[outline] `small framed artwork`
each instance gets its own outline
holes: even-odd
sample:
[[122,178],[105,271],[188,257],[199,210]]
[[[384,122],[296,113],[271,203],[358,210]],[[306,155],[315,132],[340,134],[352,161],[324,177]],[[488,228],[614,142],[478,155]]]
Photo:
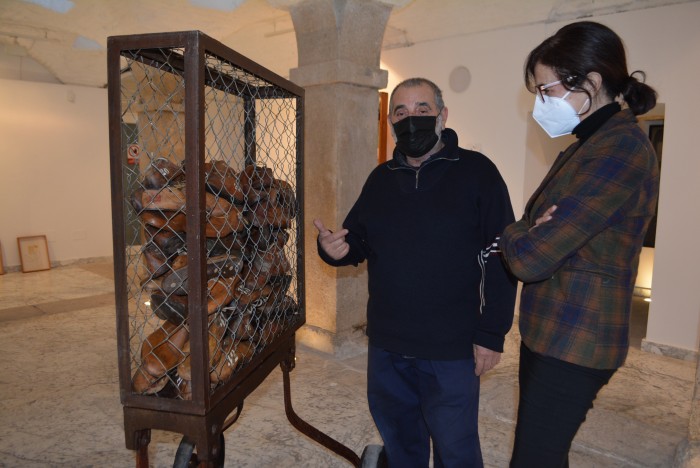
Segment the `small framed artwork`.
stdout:
[[39,235],[37,236],[29,236],[17,238],[22,270],[23,273],[36,271],[47,270],[51,268],[48,252],[47,240],[45,235]]

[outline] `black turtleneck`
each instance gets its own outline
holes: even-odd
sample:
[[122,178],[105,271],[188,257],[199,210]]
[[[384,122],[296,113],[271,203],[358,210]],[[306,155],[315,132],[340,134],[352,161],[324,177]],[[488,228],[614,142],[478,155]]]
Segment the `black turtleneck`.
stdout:
[[602,107],[582,121],[573,129],[572,133],[582,142],[588,138],[604,124],[608,119],[621,110],[620,104],[616,102],[613,102]]

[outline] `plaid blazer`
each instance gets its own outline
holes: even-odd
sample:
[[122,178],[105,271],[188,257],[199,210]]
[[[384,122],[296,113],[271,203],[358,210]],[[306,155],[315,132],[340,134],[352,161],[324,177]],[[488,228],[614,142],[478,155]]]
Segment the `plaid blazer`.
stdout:
[[[615,369],[622,365],[627,355],[629,316],[639,257],[647,227],[656,210],[659,179],[659,166],[652,146],[630,110],[622,110],[614,115],[586,140],[576,142],[559,155],[546,177],[527,203],[523,218],[505,229],[499,244],[507,265],[523,284],[520,307],[519,325],[523,343],[535,352],[590,368]],[[534,228],[535,220],[554,204],[558,207],[551,220]]]

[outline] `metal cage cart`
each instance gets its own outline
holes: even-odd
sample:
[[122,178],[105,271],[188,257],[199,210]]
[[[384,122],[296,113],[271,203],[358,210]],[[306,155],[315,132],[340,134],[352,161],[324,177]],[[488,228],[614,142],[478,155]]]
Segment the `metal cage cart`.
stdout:
[[151,429],[183,433],[174,466],[223,466],[224,454],[223,432],[237,420],[246,397],[280,364],[283,371],[286,413],[293,426],[358,466],[361,461],[353,451],[301,420],[292,409],[289,394],[289,373],[294,367],[295,331],[305,323],[303,251],[303,90],[198,31],[109,37],[108,41],[109,119],[116,307],[120,389],[127,449],[136,450],[136,467],[147,467]]

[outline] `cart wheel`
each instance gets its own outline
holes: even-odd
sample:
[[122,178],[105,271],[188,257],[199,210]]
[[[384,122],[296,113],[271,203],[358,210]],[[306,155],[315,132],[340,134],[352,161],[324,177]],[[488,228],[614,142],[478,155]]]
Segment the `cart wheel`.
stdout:
[[[195,451],[195,443],[186,436],[183,436],[177,450],[174,463],[172,468],[197,468],[199,465],[199,460]],[[221,468],[224,466],[225,456],[225,442],[223,432],[220,435],[220,449],[219,454],[215,461],[216,462],[216,466]]]
[[365,447],[361,456],[361,468],[384,468],[388,467],[383,445],[369,445]]

